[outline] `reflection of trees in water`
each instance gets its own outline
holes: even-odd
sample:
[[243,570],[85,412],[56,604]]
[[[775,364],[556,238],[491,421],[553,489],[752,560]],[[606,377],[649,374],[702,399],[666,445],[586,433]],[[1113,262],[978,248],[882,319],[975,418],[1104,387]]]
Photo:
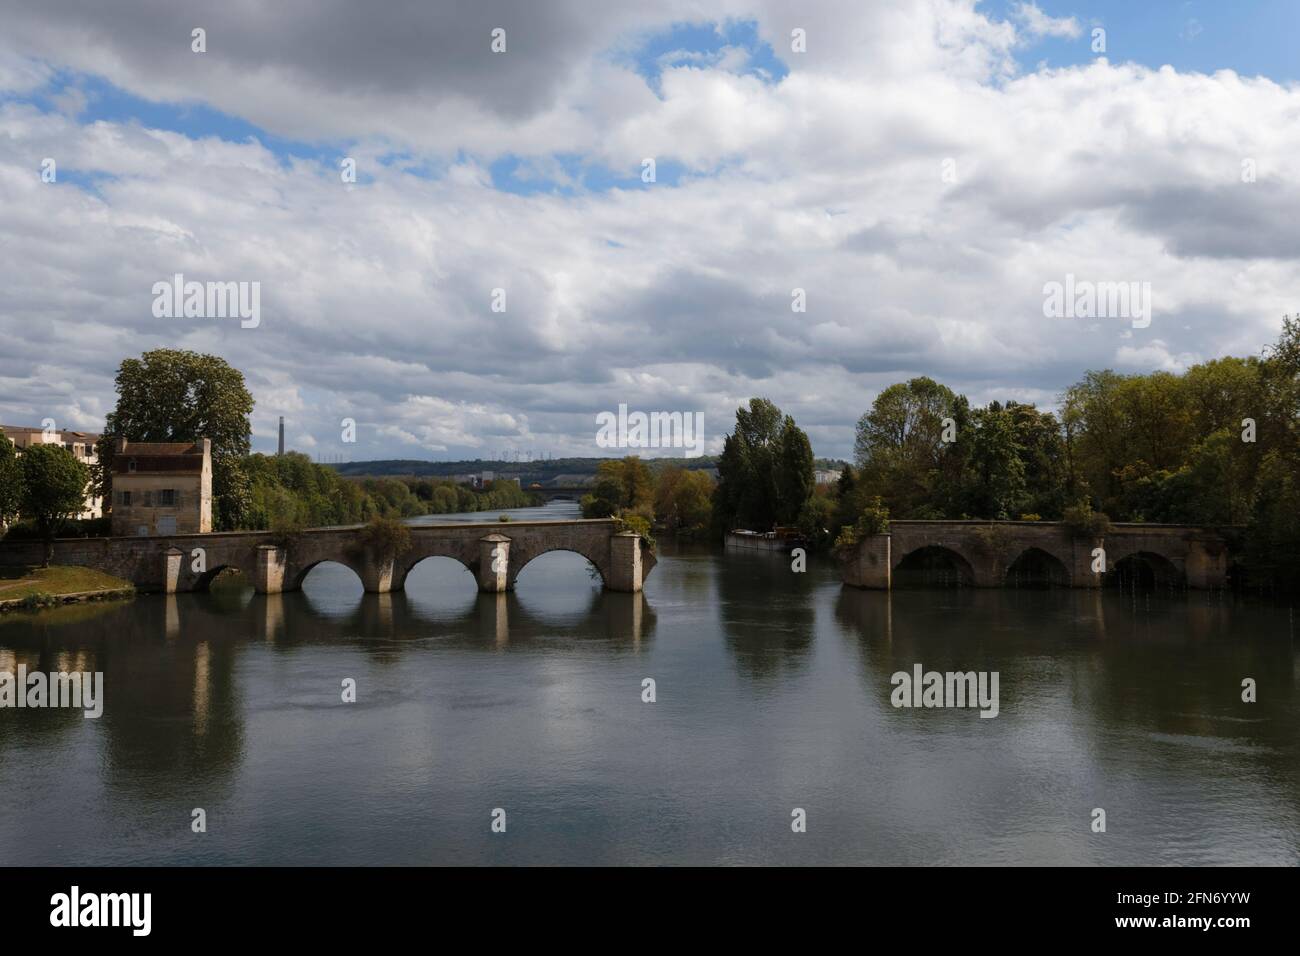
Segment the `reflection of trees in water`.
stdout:
[[727,564],[715,577],[720,619],[727,647],[734,656],[739,671],[755,681],[771,682],[787,670],[803,667],[813,642],[815,619],[813,596],[823,577],[812,570],[802,573],[792,572],[790,555],[727,551],[719,560]]
[[716,545],[699,542],[683,542],[666,535],[658,544],[658,558],[669,559],[680,571],[670,574],[666,568],[656,570],[655,585],[658,593],[666,593],[671,600],[680,600],[699,607],[711,605],[715,601],[716,580],[720,575],[721,563],[727,559]]
[[[103,671],[105,708],[96,729],[102,732],[112,790],[154,793],[180,779],[190,783],[222,778],[235,766],[243,747],[243,721],[233,677],[237,646],[230,620],[199,614],[179,627],[175,615],[177,597],[140,597],[129,603],[103,606],[103,613],[69,622],[56,614],[38,615],[17,631],[4,630],[0,640],[33,667],[28,654],[36,652],[40,669],[49,672],[67,663],[85,671]],[[80,709],[23,712],[24,720],[12,726],[16,734],[40,733],[42,726],[67,728],[84,720]]]
[[[835,600],[835,618],[855,647],[869,699],[887,711],[890,675],[919,663],[928,671],[999,670],[1003,716],[1013,720],[1022,709],[1040,710],[1058,700],[1071,735],[1086,739],[1139,739],[1153,734],[1185,739],[1190,768],[1217,761],[1237,761],[1243,774],[1263,770],[1270,781],[1284,782],[1291,800],[1300,806],[1300,765],[1295,762],[1297,690],[1296,654],[1288,638],[1286,609],[1252,605],[1217,594],[1197,591],[1175,597],[1086,589],[1039,591],[984,590],[883,592],[844,588]],[[1103,765],[1120,765],[1125,773],[1136,771],[1135,761],[1151,759],[1150,745],[1100,749],[1096,758]],[[1241,702],[1241,678],[1254,677],[1261,688],[1258,704]]]
[[[1098,703],[1093,710],[1111,723],[1169,733],[1233,736],[1250,726],[1239,719],[1262,722],[1249,734],[1254,739],[1294,704],[1296,692],[1295,653],[1286,631],[1288,610],[1236,600],[1221,593],[1184,592],[1171,599],[1158,594],[1109,592],[1105,594],[1110,667],[1094,668],[1081,675],[1081,684]],[[1253,705],[1241,702],[1241,678],[1252,677],[1270,690]]]
[[[10,612],[0,619],[0,670],[17,676],[18,665],[26,665],[28,675],[37,672],[92,672],[103,670],[97,649],[80,642],[74,643],[60,638],[64,635],[74,635],[123,605],[106,603],[84,603],[57,607],[34,612]],[[71,708],[13,709],[0,707],[0,754],[26,746],[38,748],[52,745],[57,739],[80,729],[85,721],[83,709]]]
[[[475,594],[467,608],[456,615],[431,617],[403,594],[365,595],[344,615],[322,613],[305,594],[259,595],[235,588],[222,593],[142,596],[130,603],[59,608],[5,621],[0,633],[0,654],[45,672],[71,669],[105,672],[105,712],[96,729],[103,733],[111,790],[139,793],[211,784],[229,777],[243,754],[246,709],[235,679],[237,660],[249,643],[269,643],[281,654],[316,646],[349,646],[382,663],[416,663],[421,645],[480,651],[571,643],[619,654],[634,653],[655,634],[656,615],[643,595],[596,591],[573,595],[586,605],[557,625],[552,615],[538,614],[514,594]],[[84,720],[81,709],[0,710],[0,754],[11,747],[32,745],[79,730]]]
[[1045,678],[1044,663],[1070,653],[1070,647],[1094,645],[1105,637],[1099,592],[1062,590],[949,589],[876,591],[844,587],[835,600],[834,617],[854,644],[870,699],[884,709],[891,709],[888,697],[891,675],[921,664],[925,671],[956,672],[999,670],[1001,700],[1013,701],[1024,686]]

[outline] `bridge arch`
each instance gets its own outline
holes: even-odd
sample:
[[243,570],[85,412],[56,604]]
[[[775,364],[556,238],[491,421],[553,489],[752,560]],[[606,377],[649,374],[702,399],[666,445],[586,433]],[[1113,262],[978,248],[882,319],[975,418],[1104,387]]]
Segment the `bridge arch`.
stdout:
[[361,571],[342,556],[337,557],[326,557],[314,560],[298,569],[293,576],[291,590],[300,590],[305,580],[312,571],[322,564],[330,563],[344,567],[351,571],[364,588],[365,582],[365,577]]
[[468,543],[459,544],[452,542],[434,541],[425,543],[400,557],[395,565],[392,586],[392,590],[402,590],[408,577],[415,567],[430,559],[441,558],[449,559],[470,573],[472,578],[476,578],[479,567],[477,549],[471,549]]
[[444,573],[453,567],[458,584],[463,572],[469,574],[468,590],[472,592],[477,590],[477,565],[466,560],[462,555],[438,551],[419,555],[411,559],[403,559],[400,575],[395,575],[395,589],[404,589],[409,576],[420,566],[424,564],[426,572],[437,574],[440,568]]
[[567,552],[577,554],[586,559],[590,565],[595,567],[599,574],[602,586],[608,586],[608,570],[607,565],[608,555],[599,557],[589,552],[592,550],[568,544],[537,549],[528,548],[517,553],[512,547],[510,558],[510,568],[508,576],[508,587],[512,589],[519,576],[528,565],[543,555],[558,552]]
[[1136,588],[1141,589],[1175,587],[1182,587],[1185,583],[1184,571],[1169,556],[1150,550],[1133,550],[1109,561],[1104,583],[1116,585],[1122,588]]
[[902,556],[895,562],[891,573],[894,583],[901,587],[914,586],[970,587],[975,585],[975,572],[972,562],[958,551],[943,545],[931,544],[913,549]]
[[232,563],[221,563],[204,571],[194,579],[193,591],[205,592],[209,591],[212,584],[218,576],[227,571],[232,571],[248,577],[249,571]]
[[1071,577],[1068,564],[1058,556],[1043,548],[1032,546],[1025,549],[1008,564],[1004,578],[1004,586],[1037,588],[1046,587],[1070,587]]

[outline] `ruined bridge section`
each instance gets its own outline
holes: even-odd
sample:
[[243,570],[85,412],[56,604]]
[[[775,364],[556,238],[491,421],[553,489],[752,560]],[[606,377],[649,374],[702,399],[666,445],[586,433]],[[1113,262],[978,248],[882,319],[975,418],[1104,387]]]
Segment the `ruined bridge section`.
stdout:
[[[895,575],[922,555],[945,559],[963,584],[978,587],[1001,587],[1016,584],[1017,569],[1030,558],[1038,569],[1048,568],[1058,583],[1075,588],[1096,588],[1128,558],[1144,563],[1158,580],[1192,588],[1217,588],[1227,586],[1230,553],[1237,529],[1133,523],[1113,523],[1104,536],[1078,536],[1060,522],[980,521],[898,521],[890,521],[889,533],[867,537],[851,552],[841,556],[843,582],[859,588],[890,589]],[[1105,572],[1094,572],[1094,552],[1098,547],[1104,550]]]
[[[271,532],[244,532],[142,537],[61,539],[56,542],[53,564],[91,567],[133,582],[139,590],[169,593],[204,590],[219,571],[229,568],[243,572],[260,594],[297,590],[310,570],[322,561],[333,561],[353,569],[369,593],[384,593],[402,590],[411,568],[425,558],[439,556],[454,558],[473,573],[482,592],[511,591],[518,575],[531,560],[551,550],[573,551],[588,559],[598,569],[607,590],[637,593],[657,560],[638,534],[619,531],[614,520],[590,520],[409,526],[411,549],[394,559],[382,560],[367,551],[362,544],[363,526],[308,530],[283,539]],[[40,564],[45,546],[39,542],[0,543],[0,564]]]

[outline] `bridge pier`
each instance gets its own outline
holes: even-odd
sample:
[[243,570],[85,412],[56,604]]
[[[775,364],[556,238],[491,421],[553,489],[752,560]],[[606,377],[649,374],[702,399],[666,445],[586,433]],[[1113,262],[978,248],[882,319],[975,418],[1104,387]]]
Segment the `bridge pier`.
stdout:
[[1086,539],[1076,539],[1072,542],[1074,559],[1070,568],[1070,586],[1078,588],[1101,588],[1103,584],[1103,572],[1093,572],[1093,551],[1098,548],[1104,549],[1104,538],[1093,537]]
[[1189,543],[1189,547],[1185,562],[1185,571],[1188,587],[1204,589],[1225,588],[1228,583],[1228,551],[1221,541],[1208,541],[1202,538],[1194,538]]
[[179,548],[169,547],[164,550],[162,555],[163,565],[163,594],[174,594],[178,591],[185,555]]
[[256,561],[253,577],[253,585],[256,592],[262,594],[278,594],[285,590],[285,572],[288,554],[285,549],[276,545],[265,544],[257,546]]
[[390,558],[386,560],[377,560],[370,556],[366,556],[355,569],[359,575],[366,593],[383,594],[404,590],[404,575],[399,581],[396,577],[396,560]]
[[892,581],[891,537],[888,533],[869,536],[861,541],[855,552],[847,559],[843,569],[843,581],[851,586],[861,588],[891,590]]
[[481,538],[479,542],[479,564],[477,576],[479,591],[486,593],[500,593],[511,589],[509,573],[510,538],[496,532]]
[[633,532],[621,532],[610,537],[610,570],[605,582],[607,588],[614,591],[635,593],[642,591],[643,577],[641,554],[641,537]]

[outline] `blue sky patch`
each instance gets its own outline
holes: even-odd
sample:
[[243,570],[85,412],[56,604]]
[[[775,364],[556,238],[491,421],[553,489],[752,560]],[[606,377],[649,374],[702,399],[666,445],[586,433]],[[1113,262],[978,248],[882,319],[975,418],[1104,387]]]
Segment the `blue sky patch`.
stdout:
[[648,37],[630,51],[617,59],[630,65],[642,76],[656,93],[660,93],[660,78],[664,69],[680,66],[716,66],[721,63],[728,50],[743,52],[743,66],[735,71],[740,75],[752,75],[770,83],[777,83],[789,73],[788,68],[776,55],[772,47],[759,38],[756,21],[728,21],[720,24],[706,23],[677,23],[667,30]]

